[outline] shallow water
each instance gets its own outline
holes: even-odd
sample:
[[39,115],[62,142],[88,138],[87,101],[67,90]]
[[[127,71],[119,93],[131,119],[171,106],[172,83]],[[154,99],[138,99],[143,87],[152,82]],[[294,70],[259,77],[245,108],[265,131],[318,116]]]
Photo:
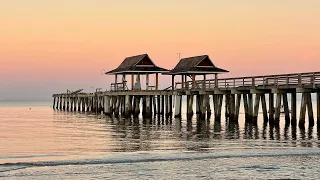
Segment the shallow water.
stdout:
[[232,123],[225,120],[216,121],[212,118],[208,120],[198,120],[195,115],[193,120],[179,119],[131,119],[111,118],[101,115],[55,111],[50,106],[51,102],[1,102],[0,107],[0,179],[132,179],[192,179],[196,178],[213,179],[277,179],[281,178],[302,179],[317,179],[320,172],[320,141],[319,130],[315,127],[302,129],[290,126],[286,127],[282,116],[280,127],[275,127],[265,124],[260,118],[257,126],[245,123],[243,114],[240,114],[239,123]]

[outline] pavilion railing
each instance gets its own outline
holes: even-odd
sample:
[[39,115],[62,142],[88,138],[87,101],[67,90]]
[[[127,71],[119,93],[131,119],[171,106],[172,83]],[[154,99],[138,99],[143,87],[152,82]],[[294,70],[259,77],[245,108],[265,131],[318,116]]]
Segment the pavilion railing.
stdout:
[[284,74],[275,75],[259,76],[244,77],[230,78],[219,79],[216,81],[215,79],[203,80],[198,80],[193,82],[191,81],[183,82],[185,83],[179,82],[175,83],[175,89],[179,90],[190,89],[213,89],[217,88],[222,89],[234,88],[247,87],[277,87],[282,86],[280,87],[298,86],[311,85],[315,86],[320,84],[320,72],[310,72],[308,73]]

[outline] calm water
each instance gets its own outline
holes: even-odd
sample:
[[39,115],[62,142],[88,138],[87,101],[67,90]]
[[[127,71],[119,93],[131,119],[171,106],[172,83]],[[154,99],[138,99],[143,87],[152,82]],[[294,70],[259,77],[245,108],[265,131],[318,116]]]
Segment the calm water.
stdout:
[[121,119],[82,113],[54,111],[50,108],[51,102],[0,102],[0,179],[139,179],[260,179],[318,179],[320,175],[320,136],[316,126],[310,129],[300,129],[296,127],[285,127],[283,116],[279,128],[263,124],[260,118],[257,126],[249,125],[244,122],[244,114],[240,115],[239,123],[230,123],[222,118],[221,122],[210,120],[197,120],[195,115],[193,120],[179,119],[166,120],[162,119]]

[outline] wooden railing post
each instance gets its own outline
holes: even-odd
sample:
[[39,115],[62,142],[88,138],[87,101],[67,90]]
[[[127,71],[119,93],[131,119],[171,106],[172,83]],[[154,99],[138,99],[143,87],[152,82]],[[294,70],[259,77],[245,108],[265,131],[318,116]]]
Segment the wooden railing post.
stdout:
[[298,74],[298,85],[301,86],[302,85],[301,80],[301,74]]
[[287,73],[286,78],[286,87],[290,86],[289,85],[289,78]]
[[243,88],[245,85],[245,78],[243,78]]

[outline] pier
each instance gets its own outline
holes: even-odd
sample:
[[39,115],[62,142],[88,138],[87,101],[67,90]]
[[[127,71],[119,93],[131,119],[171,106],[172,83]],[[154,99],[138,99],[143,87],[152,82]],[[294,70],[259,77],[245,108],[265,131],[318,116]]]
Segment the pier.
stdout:
[[[213,114],[215,120],[221,120],[222,110],[224,107],[225,117],[231,121],[238,121],[239,117],[240,106],[242,105],[245,112],[245,120],[251,123],[257,124],[260,106],[261,106],[263,119],[264,123],[268,122],[279,126],[281,112],[285,117],[285,123],[294,125],[305,126],[307,116],[309,126],[313,126],[317,117],[317,124],[320,125],[320,72],[314,72],[243,77],[227,78],[218,78],[219,74],[229,72],[226,70],[216,67],[208,55],[192,57],[181,59],[174,69],[168,70],[157,66],[146,53],[137,56],[128,57],[121,63],[119,67],[106,73],[108,75],[114,75],[115,79],[114,83],[111,83],[108,91],[98,91],[91,93],[84,93],[80,90],[72,92],[53,94],[53,109],[57,110],[102,113],[109,116],[137,117],[142,113],[142,117],[149,118],[160,116],[166,118],[181,118],[181,114],[182,105],[185,105],[187,110],[187,118],[191,118],[195,113],[202,118],[210,117]],[[159,89],[159,75],[167,76],[171,76],[171,86],[163,89]],[[300,114],[297,114],[297,96],[298,92],[302,94],[300,109]],[[146,76],[146,81],[145,88],[141,88],[140,76]],[[314,116],[312,97],[316,98],[316,117]],[[131,80],[131,87],[128,87],[127,78],[129,76]],[[214,75],[214,79],[206,79],[209,74]],[[154,76],[154,79],[150,81],[150,76]],[[291,100],[290,105],[288,99],[289,95]],[[122,78],[118,83],[118,77]],[[183,99],[187,100],[183,103]],[[212,108],[210,104],[214,104]]]

